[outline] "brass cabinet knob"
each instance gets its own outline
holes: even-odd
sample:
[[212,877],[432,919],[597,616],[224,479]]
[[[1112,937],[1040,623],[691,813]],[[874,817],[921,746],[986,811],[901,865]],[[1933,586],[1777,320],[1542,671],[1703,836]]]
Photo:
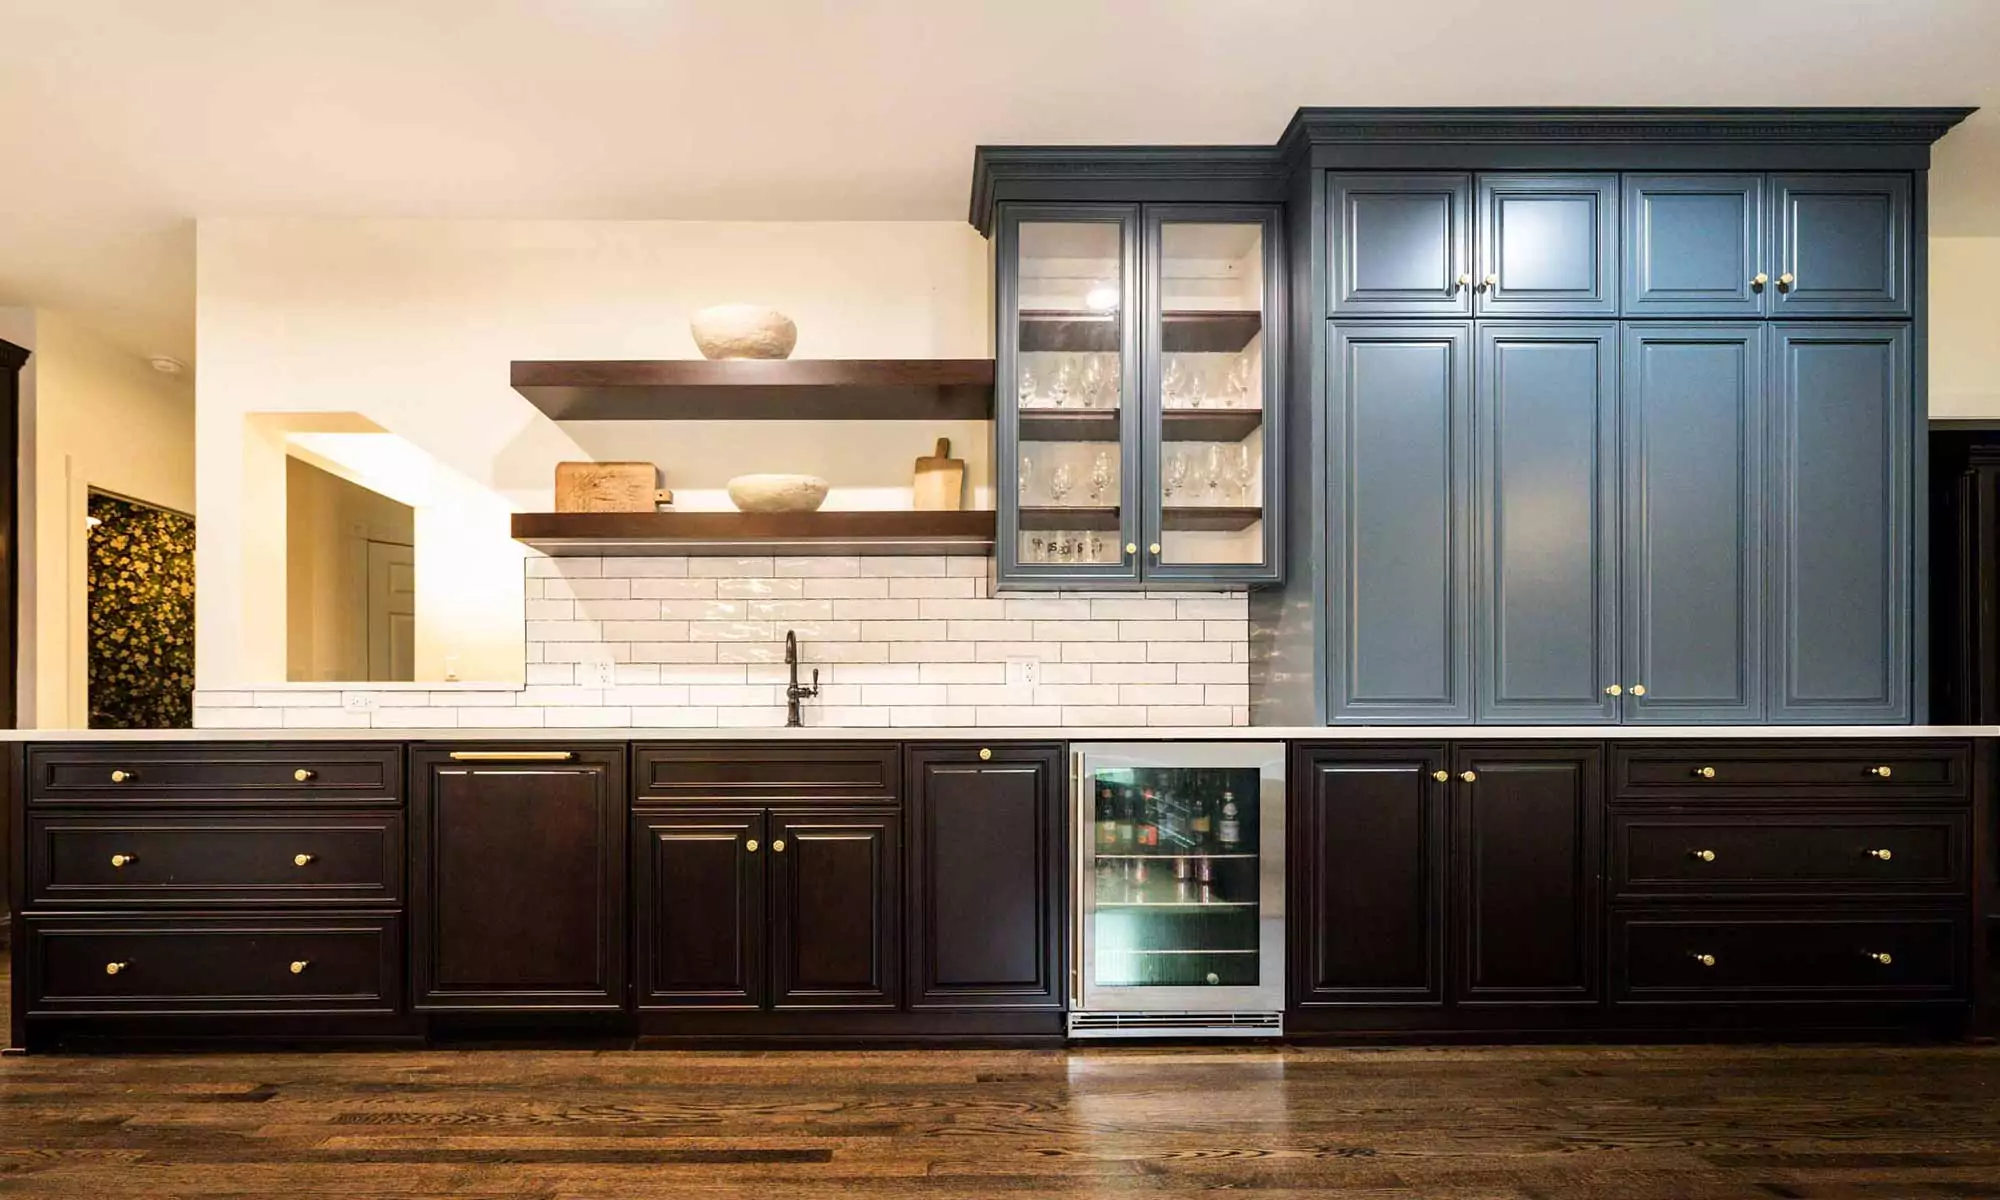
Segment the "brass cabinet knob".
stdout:
[[1712,968],[1717,964],[1717,960],[1714,955],[1706,953],[1695,953],[1691,956],[1698,964],[1705,968]]
[[121,868],[135,861],[137,856],[126,854],[118,853],[110,856],[110,863],[115,868]]
[[315,778],[317,773],[313,769],[299,768],[294,771],[293,777],[296,782],[307,782]]
[[1473,281],[1473,276],[1469,273],[1460,273],[1456,279],[1456,289],[1462,289],[1471,285]]
[[1476,781],[1477,777],[1476,772],[1470,770],[1466,770],[1461,772],[1459,776],[1460,780],[1466,783],[1472,783]]
[[309,960],[294,960],[289,965],[290,973],[295,975],[302,974],[309,964]]
[[1135,542],[1125,542],[1125,553],[1130,554],[1135,554],[1139,553],[1139,543]]
[[128,968],[130,964],[125,961],[114,961],[106,964],[105,969],[106,976],[115,976]]
[[1481,282],[1481,291],[1489,291],[1497,289],[1499,281],[1499,277],[1497,273],[1488,273]]
[[1432,771],[1432,778],[1438,782],[1447,782],[1450,778],[1450,773],[1442,769]]
[[978,753],[978,757],[983,761],[990,761],[992,757],[992,752],[990,748],[981,748]]
[[1865,855],[1881,861],[1889,861],[1893,859],[1893,851],[1887,848],[1872,848],[1864,850]]
[[1781,290],[1788,290],[1795,286],[1796,282],[1796,276],[1790,272],[1786,272],[1780,274],[1777,278],[1777,284]]
[[1647,688],[1642,684],[1633,684],[1629,690],[1634,697],[1642,697],[1647,694]]
[[1156,542],[1149,545],[1149,553],[1157,557],[1162,553],[1162,545]]
[[1623,694],[1624,689],[1619,685],[1615,683],[1604,688],[1604,693],[1615,698]]
[[1864,952],[1864,956],[1879,965],[1886,966],[1893,965],[1894,959],[1890,953],[1882,952]]
[[1712,849],[1695,849],[1689,851],[1690,857],[1705,863],[1711,863],[1716,861],[1717,855]]
[[314,861],[316,856],[309,853],[299,853],[294,856],[292,861],[296,867],[303,867]]
[[1693,769],[1694,776],[1704,779],[1714,779],[1716,776],[1716,769],[1711,766],[1702,766]]
[[1868,773],[1879,778],[1889,778],[1892,774],[1892,768],[1887,765],[1879,765],[1869,768]]
[[127,782],[136,777],[136,773],[120,769],[114,769],[110,774],[110,779],[114,784]]
[[775,839],[771,844],[771,848],[774,853],[781,853],[785,850],[786,844],[783,839]]
[[753,838],[746,841],[745,847],[748,852],[753,853],[757,852],[759,848],[759,841]]
[[1768,284],[1770,278],[1768,274],[1760,271],[1749,279],[1749,283],[1753,290],[1761,290],[1764,286]]

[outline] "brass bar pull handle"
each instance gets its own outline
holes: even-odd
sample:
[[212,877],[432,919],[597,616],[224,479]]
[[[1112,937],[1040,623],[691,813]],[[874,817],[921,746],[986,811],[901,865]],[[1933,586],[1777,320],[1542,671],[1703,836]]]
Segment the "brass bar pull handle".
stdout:
[[136,855],[117,853],[110,856],[110,863],[115,868],[122,868],[131,863],[136,861]]
[[453,761],[466,762],[567,762],[573,760],[575,752],[567,751],[453,751],[448,755]]
[[1864,855],[1885,862],[1893,859],[1893,850],[1886,848],[1870,848],[1863,851]]

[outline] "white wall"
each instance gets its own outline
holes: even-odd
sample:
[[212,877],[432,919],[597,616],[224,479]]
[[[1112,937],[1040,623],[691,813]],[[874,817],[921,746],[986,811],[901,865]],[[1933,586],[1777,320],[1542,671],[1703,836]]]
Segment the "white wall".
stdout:
[[1939,237],[1930,240],[1929,411],[1933,419],[2000,418],[2000,237]]
[[88,719],[87,672],[87,495],[92,487],[185,512],[196,511],[193,389],[183,380],[157,372],[146,361],[106,340],[74,318],[51,310],[6,310],[0,336],[34,350],[23,386],[21,515],[20,720],[23,727],[84,727]]
[[884,488],[908,486],[910,464],[945,433],[971,467],[973,489],[989,489],[985,426],[975,423],[763,423],[749,439],[736,427],[556,426],[507,386],[511,359],[698,357],[686,327],[696,308],[736,299],[771,304],[791,314],[801,330],[795,358],[984,357],[992,353],[987,243],[961,221],[808,223],[215,220],[197,228],[200,493],[205,515],[198,547],[198,679],[203,688],[240,687],[284,679],[281,439],[256,434],[244,422],[249,413],[354,413],[430,452],[466,489],[418,526],[418,678],[440,678],[439,661],[453,655],[462,679],[520,679],[523,657],[521,549],[506,536],[506,513],[550,505],[555,463],[564,459],[649,458],[663,465],[668,486],[700,493],[751,470],[813,470],[836,483],[829,507],[876,505]]

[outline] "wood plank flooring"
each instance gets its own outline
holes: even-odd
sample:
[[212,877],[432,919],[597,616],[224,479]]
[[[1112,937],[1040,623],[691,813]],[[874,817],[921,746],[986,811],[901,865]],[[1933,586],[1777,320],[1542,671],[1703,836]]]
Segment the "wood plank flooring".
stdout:
[[1444,1200],[1786,1198],[2000,1197],[2000,1051],[1990,1047],[1817,1047],[1366,1049],[1090,1049],[1081,1051],[685,1052],[518,1051],[17,1057],[0,1060],[0,1196],[67,1198],[311,1197],[484,1200],[614,1198],[1171,1197],[1234,1189],[1274,1200],[1311,1197]]

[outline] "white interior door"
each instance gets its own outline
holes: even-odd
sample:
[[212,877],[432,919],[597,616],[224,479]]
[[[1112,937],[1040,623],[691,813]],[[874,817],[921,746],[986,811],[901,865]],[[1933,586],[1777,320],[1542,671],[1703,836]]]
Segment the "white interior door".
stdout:
[[372,540],[368,542],[368,678],[372,681],[410,681],[414,679],[414,547]]

